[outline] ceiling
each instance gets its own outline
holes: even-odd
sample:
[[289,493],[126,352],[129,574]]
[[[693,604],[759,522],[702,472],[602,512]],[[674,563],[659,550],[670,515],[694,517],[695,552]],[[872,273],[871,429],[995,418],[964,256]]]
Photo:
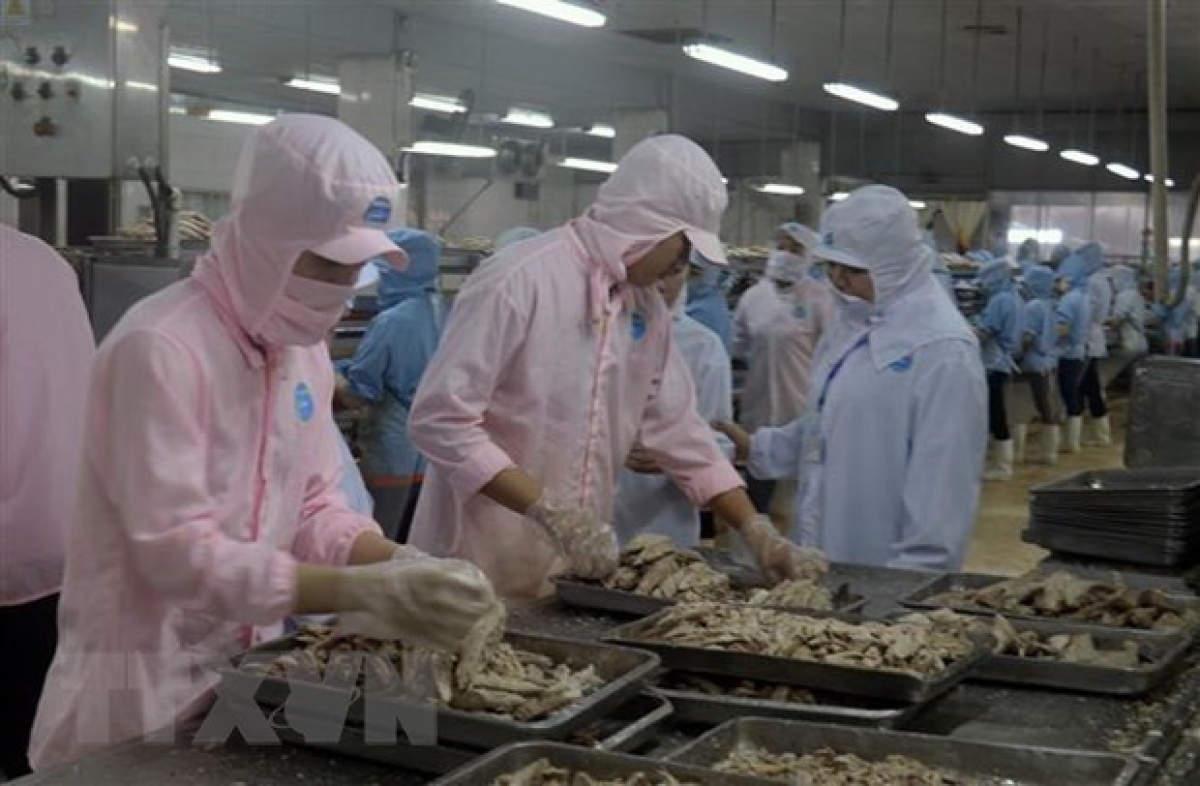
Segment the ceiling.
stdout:
[[[912,112],[938,107],[964,114],[1018,112],[1032,121],[1040,112],[1075,118],[1084,126],[1091,106],[1114,113],[1145,107],[1145,0],[949,0],[943,39],[943,0],[595,0],[610,19],[603,30],[579,28],[483,0],[283,0],[243,3],[228,0],[171,0],[169,18],[173,42],[212,50],[226,71],[213,77],[172,72],[173,90],[214,99],[295,110],[334,111],[333,99],[281,86],[280,78],[298,73],[334,74],[339,57],[404,49],[416,52],[418,89],[448,93],[474,90],[479,112],[497,112],[514,103],[546,109],[564,126],[603,121],[616,109],[655,106],[670,108],[673,128],[713,144],[813,136],[829,110],[857,110],[822,93],[821,84],[835,78],[888,92]],[[1172,0],[1169,6],[1169,107],[1176,113],[1200,112],[1200,1]],[[693,30],[728,39],[728,47],[775,61],[791,72],[783,85],[763,82],[688,59],[675,43],[655,43],[627,34],[643,30],[669,42]],[[1022,15],[1019,97],[1017,93],[1017,9]],[[969,28],[979,24],[988,31],[978,35]]]

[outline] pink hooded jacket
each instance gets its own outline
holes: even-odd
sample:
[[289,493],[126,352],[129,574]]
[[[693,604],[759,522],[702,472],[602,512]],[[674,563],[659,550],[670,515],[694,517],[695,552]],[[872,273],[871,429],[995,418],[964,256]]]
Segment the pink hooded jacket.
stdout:
[[73,511],[78,472],[88,374],[95,349],[93,336],[74,273],[61,257],[42,241],[0,224],[0,607],[29,603],[56,593],[62,585],[66,530]]
[[499,594],[512,599],[529,599],[549,592],[548,578],[557,568],[554,550],[537,538],[524,520],[478,492],[502,471],[515,465],[541,480],[548,496],[590,508],[601,520],[611,521],[616,476],[635,441],[644,446],[695,505],[743,485],[696,410],[695,394],[687,367],[671,344],[671,315],[656,288],[636,288],[626,282],[626,267],[667,237],[684,230],[698,247],[696,235],[713,241],[727,198],[716,166],[700,148],[685,138],[667,135],[645,140],[628,153],[586,214],[563,227],[506,249],[477,271],[459,295],[440,347],[423,379],[410,419],[410,436],[432,464],[414,518],[412,544],[434,554],[468,559],[483,569]]
[[60,640],[37,715],[30,752],[32,767],[41,769],[178,722],[206,710],[218,675],[213,669],[241,650],[280,633],[280,622],[294,607],[298,562],[345,565],[357,536],[378,526],[349,508],[339,488],[341,465],[329,419],[333,375],[325,345],[266,347],[252,338],[276,305],[298,255],[339,235],[374,206],[396,197],[397,183],[383,155],[347,127],[329,118],[289,115],[257,130],[243,150],[230,214],[215,224],[211,252],[200,260],[194,275],[132,308],[100,347],[91,379],[77,521],[70,533],[59,623]]

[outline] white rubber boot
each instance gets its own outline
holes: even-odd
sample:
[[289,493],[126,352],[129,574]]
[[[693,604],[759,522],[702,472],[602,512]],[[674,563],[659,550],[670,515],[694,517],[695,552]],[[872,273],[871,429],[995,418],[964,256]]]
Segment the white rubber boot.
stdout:
[[1066,425],[1066,436],[1064,448],[1064,452],[1074,454],[1080,452],[1083,421],[1082,415],[1073,417],[1068,417]]
[[1020,465],[1026,463],[1026,451],[1028,432],[1028,424],[1019,424],[1013,427],[1013,436],[1014,450],[1013,461],[1014,465]]
[[1013,471],[1014,443],[1012,439],[1008,440],[995,442],[992,454],[992,461],[988,469],[983,474],[983,481],[1007,481],[1012,479]]
[[1045,425],[1041,434],[1041,450],[1038,462],[1050,466],[1057,465],[1061,433],[1060,427],[1056,425]]
[[1108,415],[1092,420],[1089,436],[1081,443],[1086,447],[1106,447],[1112,444],[1110,423]]

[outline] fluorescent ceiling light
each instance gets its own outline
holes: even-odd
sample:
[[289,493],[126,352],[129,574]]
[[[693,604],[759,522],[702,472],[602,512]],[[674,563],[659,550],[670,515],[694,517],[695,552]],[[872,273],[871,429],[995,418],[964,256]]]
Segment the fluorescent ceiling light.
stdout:
[[586,132],[590,135],[603,138],[615,138],[616,134],[616,130],[613,126],[605,124],[592,124]]
[[1112,173],[1128,180],[1137,180],[1141,178],[1141,173],[1129,166],[1117,162],[1113,162],[1106,165],[1106,169]]
[[[1171,188],[1175,187],[1175,181],[1170,178],[1165,178],[1164,183],[1167,188]],[[1155,182],[1155,177],[1151,174],[1144,174],[1144,180],[1151,183]]]
[[220,73],[222,69],[219,63],[204,57],[172,51],[168,57],[168,65],[172,68],[205,74],[213,74]]
[[435,141],[417,141],[406,151],[420,154],[441,156],[475,158],[488,158],[496,156],[496,150],[490,147],[478,146],[455,143]]
[[569,157],[562,160],[558,165],[562,167],[586,171],[605,173],[613,173],[617,168],[617,163],[580,158]]
[[222,122],[251,125],[264,125],[275,119],[272,115],[261,114],[230,110],[215,109],[209,111],[207,117],[211,120]]
[[466,112],[467,108],[462,102],[455,98],[428,94],[416,93],[410,100],[409,105],[414,107],[431,111],[450,113],[459,113]]
[[845,200],[849,196],[848,192],[840,191],[832,194],[828,197],[829,201],[838,202]]
[[[1169,237],[1169,246],[1173,248],[1182,248],[1183,244],[1182,237]],[[1195,248],[1200,247],[1200,237],[1191,237],[1189,244],[1189,248]]]
[[1042,140],[1029,136],[1018,134],[1011,134],[1004,137],[1004,141],[1008,144],[1012,146],[1036,152],[1045,152],[1049,150],[1049,144]]
[[1064,234],[1061,229],[1046,229],[1040,230],[1025,228],[1012,228],[1007,231],[1007,240],[1009,244],[1019,245],[1029,239],[1033,239],[1040,244],[1051,245],[1056,245],[1063,242]]
[[341,92],[339,83],[335,80],[330,79],[293,77],[285,83],[287,86],[308,91],[321,93],[331,95],[340,95]]
[[111,17],[110,19],[113,29],[118,32],[129,33],[135,33],[139,31],[139,27],[135,24],[129,21],[115,17]]
[[928,206],[924,201],[918,200],[909,200],[909,203],[912,208],[916,210],[920,210],[924,209]]
[[510,108],[505,116],[501,118],[501,122],[509,124],[545,129],[554,128],[554,119],[547,114],[538,111],[516,108]]
[[171,106],[169,109],[169,114],[184,115],[188,114],[186,108],[179,106]]
[[1067,149],[1060,152],[1060,157],[1066,160],[1086,166],[1095,166],[1101,161],[1097,156],[1075,149]]
[[124,83],[126,88],[146,91],[149,92],[157,92],[158,89],[156,85],[145,82],[130,80],[128,80]]
[[984,134],[984,128],[980,125],[971,121],[952,115],[944,113],[931,112],[925,115],[926,122],[951,130],[968,135],[977,136]]
[[799,186],[785,183],[767,183],[755,188],[762,193],[786,196],[798,196],[805,193],[805,189]]
[[562,21],[586,27],[603,27],[606,23],[606,16],[597,11],[559,0],[496,0],[500,4],[539,14]]
[[776,65],[738,54],[710,44],[702,43],[692,43],[683,46],[684,53],[695,59],[769,81],[781,82],[788,80],[788,72]]
[[827,83],[823,85],[825,92],[840,98],[885,111],[896,111],[900,104],[892,98],[851,85],[843,83]]

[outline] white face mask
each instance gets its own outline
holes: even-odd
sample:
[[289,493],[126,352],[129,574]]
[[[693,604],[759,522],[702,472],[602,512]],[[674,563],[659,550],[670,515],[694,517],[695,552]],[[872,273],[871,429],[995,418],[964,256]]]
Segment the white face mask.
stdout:
[[346,300],[353,291],[353,286],[337,285],[291,275],[272,312],[259,330],[258,339],[271,346],[310,346],[323,340],[339,321],[344,311]]
[[835,287],[831,287],[835,297],[840,313],[844,319],[853,324],[865,324],[873,312],[874,304],[856,296],[846,294]]

